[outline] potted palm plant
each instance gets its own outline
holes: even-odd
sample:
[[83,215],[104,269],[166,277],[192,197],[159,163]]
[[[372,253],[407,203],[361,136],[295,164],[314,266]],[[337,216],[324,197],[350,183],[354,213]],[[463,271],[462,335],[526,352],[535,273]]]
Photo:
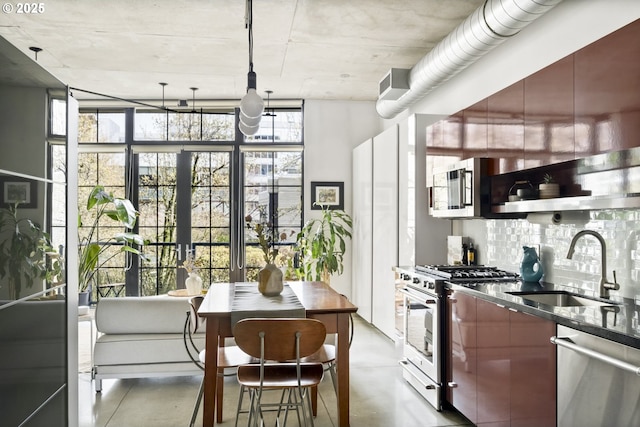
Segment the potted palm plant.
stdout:
[[8,277],[9,298],[13,300],[20,298],[23,286],[30,289],[37,280],[51,282],[59,276],[61,271],[61,264],[56,252],[51,243],[49,234],[43,231],[40,225],[27,218],[21,218],[18,212],[19,202],[6,209],[0,209],[0,233],[7,234],[7,238],[0,243],[0,278]]
[[[146,260],[140,248],[148,243],[143,237],[131,231],[135,226],[139,213],[129,199],[115,197],[106,191],[103,186],[95,186],[88,197],[86,205],[86,214],[92,218],[91,226],[84,227],[81,214],[78,215],[79,244],[78,249],[78,284],[81,295],[79,305],[88,305],[88,298],[92,285],[97,283],[97,273],[99,269],[116,256],[121,253],[125,252],[140,256]],[[115,233],[104,238],[98,238],[98,231],[100,224],[109,219],[127,231]],[[118,250],[108,250],[114,246]]]
[[343,259],[346,249],[346,241],[351,238],[352,220],[350,216],[342,210],[332,209],[323,206],[321,218],[307,221],[297,236],[297,245],[299,249],[299,262],[298,273],[301,279],[320,281],[330,284],[330,278],[332,274],[341,274],[343,270]]

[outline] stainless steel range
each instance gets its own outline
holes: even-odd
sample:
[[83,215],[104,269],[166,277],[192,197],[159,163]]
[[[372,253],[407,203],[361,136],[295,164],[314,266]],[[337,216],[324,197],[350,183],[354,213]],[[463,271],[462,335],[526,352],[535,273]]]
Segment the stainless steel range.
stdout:
[[403,377],[428,401],[438,410],[442,410],[442,389],[444,374],[443,366],[445,341],[443,334],[444,330],[444,289],[445,281],[472,287],[479,283],[513,281],[518,279],[518,275],[491,267],[484,266],[442,265],[425,265],[403,270],[401,277],[404,286],[400,290],[404,300],[404,327],[403,358],[400,363],[403,368]]

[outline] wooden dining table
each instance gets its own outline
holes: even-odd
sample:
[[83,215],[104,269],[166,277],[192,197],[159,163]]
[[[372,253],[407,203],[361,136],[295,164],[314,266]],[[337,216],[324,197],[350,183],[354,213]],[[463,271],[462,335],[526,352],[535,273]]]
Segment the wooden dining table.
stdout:
[[[305,309],[306,317],[321,320],[324,324],[328,333],[336,333],[337,410],[339,426],[349,427],[349,360],[350,314],[357,312],[357,307],[342,295],[323,282],[315,281],[300,282],[287,282]],[[215,392],[218,379],[218,347],[223,344],[226,337],[232,337],[232,309],[235,292],[235,283],[214,283],[210,287],[197,314],[206,320],[206,347],[204,381],[203,426],[210,427],[214,425],[216,410]]]

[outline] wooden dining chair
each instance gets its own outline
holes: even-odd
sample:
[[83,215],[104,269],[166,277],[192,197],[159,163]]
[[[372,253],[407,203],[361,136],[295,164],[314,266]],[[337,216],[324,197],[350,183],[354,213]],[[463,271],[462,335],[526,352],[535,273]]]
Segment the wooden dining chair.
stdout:
[[[238,382],[250,392],[250,404],[248,425],[258,426],[264,423],[264,411],[277,410],[276,417],[279,423],[280,415],[284,410],[284,420],[282,426],[286,425],[289,410],[295,408],[299,425],[313,425],[309,388],[318,386],[322,380],[325,371],[321,362],[303,362],[302,359],[315,353],[322,347],[326,336],[326,329],[323,323],[317,320],[304,318],[249,318],[239,321],[234,327],[233,332],[237,345],[246,353],[259,359],[259,363],[239,366],[237,372]],[[269,390],[281,390],[282,394],[279,402],[271,402],[263,401],[263,392]]]
[[[229,346],[220,346],[218,352],[218,374],[217,388],[215,391],[217,417],[215,422],[222,423],[223,413],[222,409],[223,405],[224,375],[225,369],[230,368],[236,368],[241,365],[249,363],[256,362],[256,360],[244,352],[237,346],[233,345]],[[205,350],[198,347],[194,341],[193,336],[202,325],[203,320],[196,314],[205,297],[202,296],[196,296],[189,299],[189,308],[185,322],[183,336],[186,350],[190,358],[198,367],[204,371],[205,357]],[[202,399],[204,390],[204,374],[203,376],[189,426],[193,427],[197,416]],[[241,394],[245,391],[241,388],[240,392]]]
[[[334,389],[337,395],[337,384],[336,359],[336,348],[335,344],[325,343],[317,352],[310,356],[303,358],[303,362],[317,362],[322,363],[325,367],[325,372],[329,371]],[[353,316],[349,315],[349,324],[350,330],[348,343],[350,348],[353,340],[354,332]],[[315,391],[312,395],[312,403],[314,416],[317,412],[317,394]],[[343,294],[342,297],[347,298]]]

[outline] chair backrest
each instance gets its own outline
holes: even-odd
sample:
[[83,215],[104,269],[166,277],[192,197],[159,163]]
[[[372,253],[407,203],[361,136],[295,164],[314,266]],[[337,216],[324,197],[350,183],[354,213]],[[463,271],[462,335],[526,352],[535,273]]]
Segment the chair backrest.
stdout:
[[[233,329],[236,344],[244,351],[251,356],[258,358],[264,357],[265,360],[281,361],[296,360],[297,356],[301,358],[311,355],[320,349],[326,339],[326,329],[323,323],[315,319],[299,318],[247,318],[238,322]],[[261,354],[261,340],[264,336],[264,355]],[[299,355],[296,354],[297,341],[299,341]]]
[[201,296],[195,296],[190,298],[189,297],[190,313],[190,322],[191,328],[190,330],[192,334],[196,333],[202,324],[203,320],[198,316],[197,312],[203,301],[205,297]]
[[198,329],[200,321],[197,312],[204,298],[201,296],[197,296],[189,299],[189,309],[186,313],[186,317],[183,332],[183,338],[185,349],[189,357],[199,368],[204,370],[204,365],[200,362],[199,357],[200,350],[196,345],[193,339],[193,334],[195,334]]

